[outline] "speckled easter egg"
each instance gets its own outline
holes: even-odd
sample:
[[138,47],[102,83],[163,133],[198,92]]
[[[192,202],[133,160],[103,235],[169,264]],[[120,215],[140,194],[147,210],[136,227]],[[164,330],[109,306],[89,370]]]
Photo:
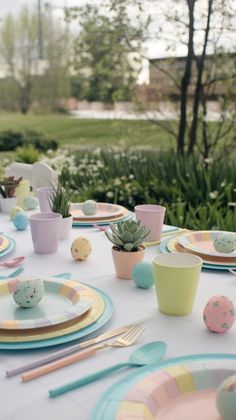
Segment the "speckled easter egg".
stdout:
[[95,201],[91,200],[87,200],[83,203],[82,208],[82,210],[85,215],[92,215],[96,214],[97,210],[97,203]]
[[20,282],[17,286],[13,294],[13,298],[14,300],[20,307],[25,308],[31,308],[35,306],[42,298],[45,290],[44,287],[44,283],[42,279],[33,279],[29,280],[25,280]]
[[209,300],[204,309],[203,316],[204,321],[208,329],[213,332],[218,333],[224,333],[228,331],[232,326],[235,320],[236,314],[234,305],[230,299],[226,296],[218,295],[219,296],[214,296]]
[[152,264],[148,262],[141,262],[134,266],[131,277],[137,287],[142,288],[148,289],[154,285],[154,275],[153,271]]
[[214,247],[217,252],[222,253],[232,253],[236,248],[236,235],[229,233],[224,233],[222,234],[221,234],[215,239],[214,243]]
[[85,237],[77,237],[73,242],[71,248],[71,254],[74,259],[83,261],[87,259],[91,253],[92,249],[90,241]]
[[22,209],[20,206],[14,206],[16,207],[12,207],[9,212],[10,219],[13,220],[16,215],[20,213],[24,213],[23,207]]
[[228,378],[223,382],[218,390],[216,398],[216,401],[218,409],[221,415],[224,420],[235,420],[236,418],[236,375],[235,375]]
[[38,204],[38,199],[36,197],[32,196],[27,196],[29,197],[24,198],[23,203],[24,208],[27,210],[35,210],[37,208]]
[[29,220],[26,214],[22,213],[20,213],[16,215],[13,220],[13,223],[17,230],[24,230],[28,227],[29,223]]

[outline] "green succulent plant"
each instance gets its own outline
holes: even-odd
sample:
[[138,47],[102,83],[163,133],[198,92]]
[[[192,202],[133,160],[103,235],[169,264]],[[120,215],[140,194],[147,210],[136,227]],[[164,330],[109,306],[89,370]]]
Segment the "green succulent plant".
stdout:
[[111,232],[112,233],[106,232],[105,233],[107,237],[115,246],[117,248],[124,251],[131,252],[137,251],[144,240],[150,232],[145,226],[142,226],[140,221],[138,222],[132,220],[130,221],[121,221],[116,224],[110,224]]

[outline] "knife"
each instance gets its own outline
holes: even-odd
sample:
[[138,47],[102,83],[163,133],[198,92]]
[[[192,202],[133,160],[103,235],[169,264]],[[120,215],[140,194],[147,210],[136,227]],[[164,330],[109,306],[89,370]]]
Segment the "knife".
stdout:
[[116,328],[106,332],[93,339],[88,340],[86,341],[55,352],[38,360],[10,370],[7,370],[5,373],[7,377],[12,377],[16,375],[27,371],[43,365],[59,359],[63,357],[67,356],[77,351],[101,342],[110,338],[115,337],[122,334],[134,326],[132,325],[128,325],[122,327]]

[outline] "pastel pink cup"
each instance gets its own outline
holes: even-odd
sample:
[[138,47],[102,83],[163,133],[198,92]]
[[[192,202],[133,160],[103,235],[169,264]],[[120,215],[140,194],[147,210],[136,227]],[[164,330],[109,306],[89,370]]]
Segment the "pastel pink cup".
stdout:
[[53,188],[51,187],[39,187],[41,188],[37,188],[37,194],[39,202],[40,210],[42,212],[51,212],[50,197],[53,191]]
[[145,241],[159,241],[161,237],[161,233],[164,221],[165,214],[166,208],[162,206],[149,204],[142,204],[144,205],[139,205],[135,207],[135,211],[136,219],[137,221],[141,221],[141,224],[146,226],[150,231],[150,233],[145,239]]
[[33,241],[34,249],[36,253],[52,253],[57,251],[59,240],[61,227],[62,215],[58,213],[49,212],[51,213],[42,212],[44,213],[38,213],[30,216],[29,220],[30,220],[31,235]]

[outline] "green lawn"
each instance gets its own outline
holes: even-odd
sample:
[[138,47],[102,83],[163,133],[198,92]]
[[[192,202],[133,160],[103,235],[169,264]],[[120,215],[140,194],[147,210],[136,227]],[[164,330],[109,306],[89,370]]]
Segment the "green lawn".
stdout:
[[163,149],[169,147],[173,142],[172,137],[165,131],[153,123],[145,121],[109,120],[83,120],[75,119],[65,115],[24,115],[16,113],[0,113],[0,131],[8,129],[16,130],[29,129],[33,129],[38,130],[57,140],[64,145],[68,144],[80,146],[96,145],[144,146],[157,146]]

